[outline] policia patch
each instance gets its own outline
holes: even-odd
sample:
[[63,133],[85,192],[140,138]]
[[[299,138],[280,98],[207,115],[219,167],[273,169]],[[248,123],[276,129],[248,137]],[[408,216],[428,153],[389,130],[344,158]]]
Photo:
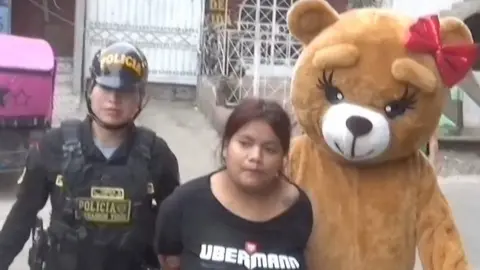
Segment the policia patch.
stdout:
[[91,188],[91,197],[89,198],[82,197],[77,199],[78,208],[82,213],[86,221],[97,223],[126,223],[130,222],[131,214],[131,201],[125,199],[124,189],[112,187],[94,187]]

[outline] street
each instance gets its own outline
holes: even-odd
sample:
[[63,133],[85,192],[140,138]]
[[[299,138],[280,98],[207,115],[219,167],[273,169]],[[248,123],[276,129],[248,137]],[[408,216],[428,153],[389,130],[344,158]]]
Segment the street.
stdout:
[[[217,136],[206,120],[191,104],[162,101],[151,101],[139,119],[139,124],[148,126],[153,129],[166,140],[178,158],[183,182],[208,172],[217,167],[218,161],[218,141]],[[440,180],[443,191],[449,199],[466,245],[470,261],[474,266],[474,270],[480,270],[480,175],[456,175],[445,177]],[[77,110],[77,96],[71,94],[66,87],[58,87],[55,107],[56,123],[67,117],[84,118],[85,110]],[[3,190],[0,195],[0,226],[3,222],[14,200],[13,191]],[[27,270],[27,254],[30,243],[27,243],[22,252],[16,259],[10,270]],[[51,205],[47,205],[41,214],[47,224]],[[416,269],[423,269],[418,265]]]
[[451,205],[467,249],[469,259],[474,267],[473,270],[480,270],[480,175],[473,175],[471,176],[459,176],[449,177],[443,180],[443,190],[449,200]]

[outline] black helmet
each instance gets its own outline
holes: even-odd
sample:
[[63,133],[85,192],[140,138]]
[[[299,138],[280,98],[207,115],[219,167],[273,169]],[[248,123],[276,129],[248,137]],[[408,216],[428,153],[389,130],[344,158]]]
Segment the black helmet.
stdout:
[[[90,69],[91,83],[85,92],[85,97],[89,114],[94,120],[106,128],[113,129],[120,129],[132,123],[146,104],[145,97],[145,88],[147,83],[149,70],[147,60],[144,54],[135,45],[125,42],[115,42],[100,50],[94,55]],[[98,85],[109,90],[120,91],[139,91],[142,101],[139,105],[139,109],[137,113],[134,117],[131,122],[116,126],[112,126],[102,122],[94,113],[91,106],[90,94],[95,85]]]
[[97,52],[93,58],[90,70],[90,74],[93,84],[97,84],[108,89],[115,90],[143,90],[148,79],[148,64],[145,56],[135,45],[125,42],[115,42]]

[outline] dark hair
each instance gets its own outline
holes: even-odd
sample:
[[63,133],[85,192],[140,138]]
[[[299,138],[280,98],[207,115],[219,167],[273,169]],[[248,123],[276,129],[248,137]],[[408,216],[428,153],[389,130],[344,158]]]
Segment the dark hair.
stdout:
[[[224,129],[221,141],[221,151],[221,156],[225,147],[236,132],[249,122],[256,120],[263,120],[270,126],[277,137],[279,138],[282,149],[286,155],[289,151],[291,136],[291,123],[288,113],[277,102],[263,99],[247,98],[241,101],[235,108],[227,120]],[[220,160],[224,161],[222,156]]]

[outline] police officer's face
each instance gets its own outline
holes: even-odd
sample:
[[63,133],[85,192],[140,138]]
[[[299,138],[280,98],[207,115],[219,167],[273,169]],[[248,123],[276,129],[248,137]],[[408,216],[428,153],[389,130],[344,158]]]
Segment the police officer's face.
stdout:
[[138,111],[140,102],[141,102],[139,91],[114,91],[103,88],[97,84],[93,89],[91,95],[91,105],[93,111],[99,119],[107,124],[114,125],[120,125],[132,120],[134,116]]
[[229,174],[233,181],[241,188],[252,193],[265,193],[272,189],[272,185],[279,184],[279,171],[281,171],[283,166],[285,153],[282,149],[279,139],[269,125],[261,120],[249,122],[236,132],[228,144],[225,155],[227,168]]

